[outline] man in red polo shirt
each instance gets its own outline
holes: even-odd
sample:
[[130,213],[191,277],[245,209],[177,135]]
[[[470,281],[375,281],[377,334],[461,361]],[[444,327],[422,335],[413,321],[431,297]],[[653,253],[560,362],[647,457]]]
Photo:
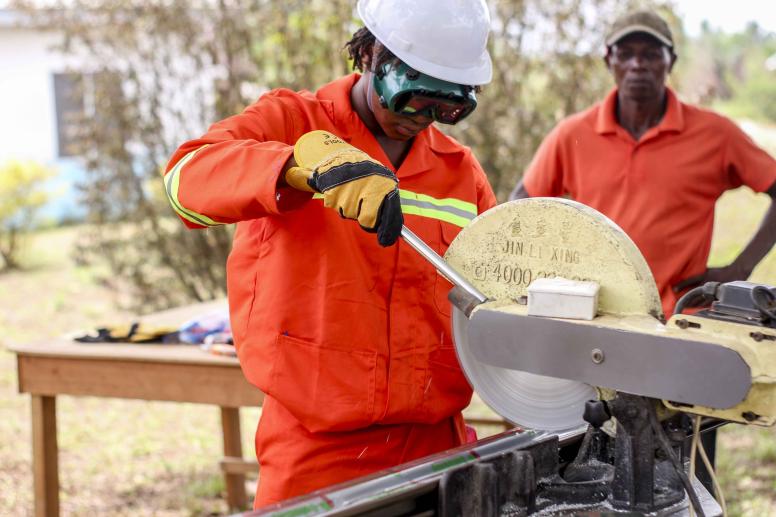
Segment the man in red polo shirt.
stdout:
[[729,266],[707,269],[716,200],[727,190],[746,185],[756,192],[765,192],[776,198],[776,161],[759,147],[730,120],[718,114],[681,102],[665,82],[676,60],[671,32],[666,22],[654,13],[641,11],[625,15],[614,23],[606,38],[605,62],[617,85],[603,101],[560,122],[546,138],[510,198],[566,195],[598,210],[613,220],[634,240],[650,267],[657,283],[666,315],[670,315],[681,291],[708,281],[728,281],[746,279],[776,241],[776,206],[772,203],[758,230],[740,255]]
[[[602,212],[618,224],[635,242],[652,270],[661,296],[664,311],[669,317],[682,290],[710,281],[724,282],[745,279],[776,242],[776,203],[772,202],[757,231],[740,255],[728,266],[708,269],[707,262],[710,249],[716,200],[727,190],[746,185],[757,192],[766,192],[772,199],[776,198],[776,161],[760,148],[731,121],[723,116],[681,102],[665,82],[676,60],[671,32],[666,22],[654,13],[642,11],[628,14],[616,20],[606,37],[605,62],[617,85],[601,103],[561,121],[545,139],[510,199],[567,195]],[[715,432],[706,432],[701,439],[713,464],[715,449]],[[696,473],[708,490],[712,490],[711,478],[701,464]]]

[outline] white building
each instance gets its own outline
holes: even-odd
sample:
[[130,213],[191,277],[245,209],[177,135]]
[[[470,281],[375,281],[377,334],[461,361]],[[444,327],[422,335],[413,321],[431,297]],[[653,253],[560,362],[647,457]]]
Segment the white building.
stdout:
[[0,165],[11,159],[30,159],[55,168],[58,176],[50,182],[49,189],[54,199],[44,212],[46,216],[58,219],[78,216],[83,213],[78,207],[74,184],[84,178],[84,169],[78,158],[68,151],[68,134],[72,135],[72,125],[84,108],[84,103],[70,95],[80,67],[72,56],[65,56],[54,49],[60,43],[61,35],[54,31],[44,31],[30,27],[20,12],[0,8]]
[[[10,159],[31,159],[56,168],[58,175],[50,190],[57,195],[44,214],[57,219],[79,217],[86,211],[78,205],[78,195],[75,185],[88,179],[82,161],[74,155],[80,123],[84,116],[95,115],[90,93],[94,86],[94,69],[99,65],[93,56],[73,54],[72,49],[65,54],[56,50],[64,35],[57,31],[34,28],[21,12],[3,8],[0,0],[0,164]],[[203,133],[210,122],[203,122],[200,111],[207,112],[214,104],[214,82],[226,75],[222,67],[214,65],[210,68],[193,67],[192,57],[174,45],[167,51],[175,53],[175,59],[160,51],[158,60],[173,63],[165,70],[171,78],[161,90],[154,82],[159,63],[146,62],[147,56],[138,56],[128,52],[111,64],[117,69],[132,68],[146,87],[155,88],[165,107],[159,114],[164,130],[160,137],[170,142],[181,142]],[[253,85],[245,85],[250,95],[257,95],[264,90]],[[138,86],[124,84],[121,88],[130,88]],[[186,114],[186,120],[180,120],[180,113]],[[147,74],[142,70],[145,65],[149,68]],[[171,118],[169,111],[177,114]]]

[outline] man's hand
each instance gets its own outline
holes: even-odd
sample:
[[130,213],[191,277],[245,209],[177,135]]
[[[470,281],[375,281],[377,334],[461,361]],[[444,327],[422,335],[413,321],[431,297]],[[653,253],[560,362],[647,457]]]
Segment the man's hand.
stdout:
[[379,243],[383,246],[393,245],[399,237],[403,223],[397,180],[393,172],[360,150],[348,144],[335,135],[324,131],[316,130],[303,135],[295,145],[293,158],[296,164],[286,171],[285,180],[290,186],[299,190],[313,191],[323,194],[325,207],[335,208],[343,218],[357,220],[365,231],[377,233]]
[[734,263],[724,267],[714,268],[708,268],[704,273],[682,280],[673,287],[673,291],[677,293],[709,282],[717,282],[724,283],[739,280],[746,280],[750,275],[752,270],[746,271],[741,267]]

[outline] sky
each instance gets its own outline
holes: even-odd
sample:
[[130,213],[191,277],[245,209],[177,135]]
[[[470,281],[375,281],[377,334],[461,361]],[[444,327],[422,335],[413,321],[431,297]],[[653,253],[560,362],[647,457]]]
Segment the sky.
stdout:
[[719,28],[727,32],[737,32],[745,28],[749,21],[756,20],[761,27],[772,32],[776,32],[776,1],[770,0],[674,0],[677,12],[683,20],[685,29],[688,35],[695,36],[699,33],[701,24],[704,19],[708,20],[712,27]]
[[[699,33],[702,20],[707,19],[713,27],[720,28],[727,32],[737,32],[743,29],[750,20],[757,20],[762,27],[776,33],[776,1],[772,0],[673,0],[677,10],[685,22],[685,29],[690,36],[694,36]],[[8,0],[0,0],[0,8],[7,7]]]

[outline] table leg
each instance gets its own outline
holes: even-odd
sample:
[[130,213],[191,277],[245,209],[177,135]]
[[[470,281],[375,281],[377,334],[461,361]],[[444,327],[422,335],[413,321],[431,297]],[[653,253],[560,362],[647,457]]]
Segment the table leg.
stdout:
[[34,482],[34,505],[36,517],[54,517],[59,515],[58,447],[57,442],[56,407],[56,398],[52,396],[31,395],[32,417],[33,468]]
[[[223,436],[223,449],[225,457],[231,457],[242,458],[242,449],[239,408],[235,408],[221,407],[221,416]],[[225,472],[225,478],[227,497],[227,502],[230,509],[244,510],[247,506],[247,500],[245,486],[245,475],[241,473],[233,473]]]

